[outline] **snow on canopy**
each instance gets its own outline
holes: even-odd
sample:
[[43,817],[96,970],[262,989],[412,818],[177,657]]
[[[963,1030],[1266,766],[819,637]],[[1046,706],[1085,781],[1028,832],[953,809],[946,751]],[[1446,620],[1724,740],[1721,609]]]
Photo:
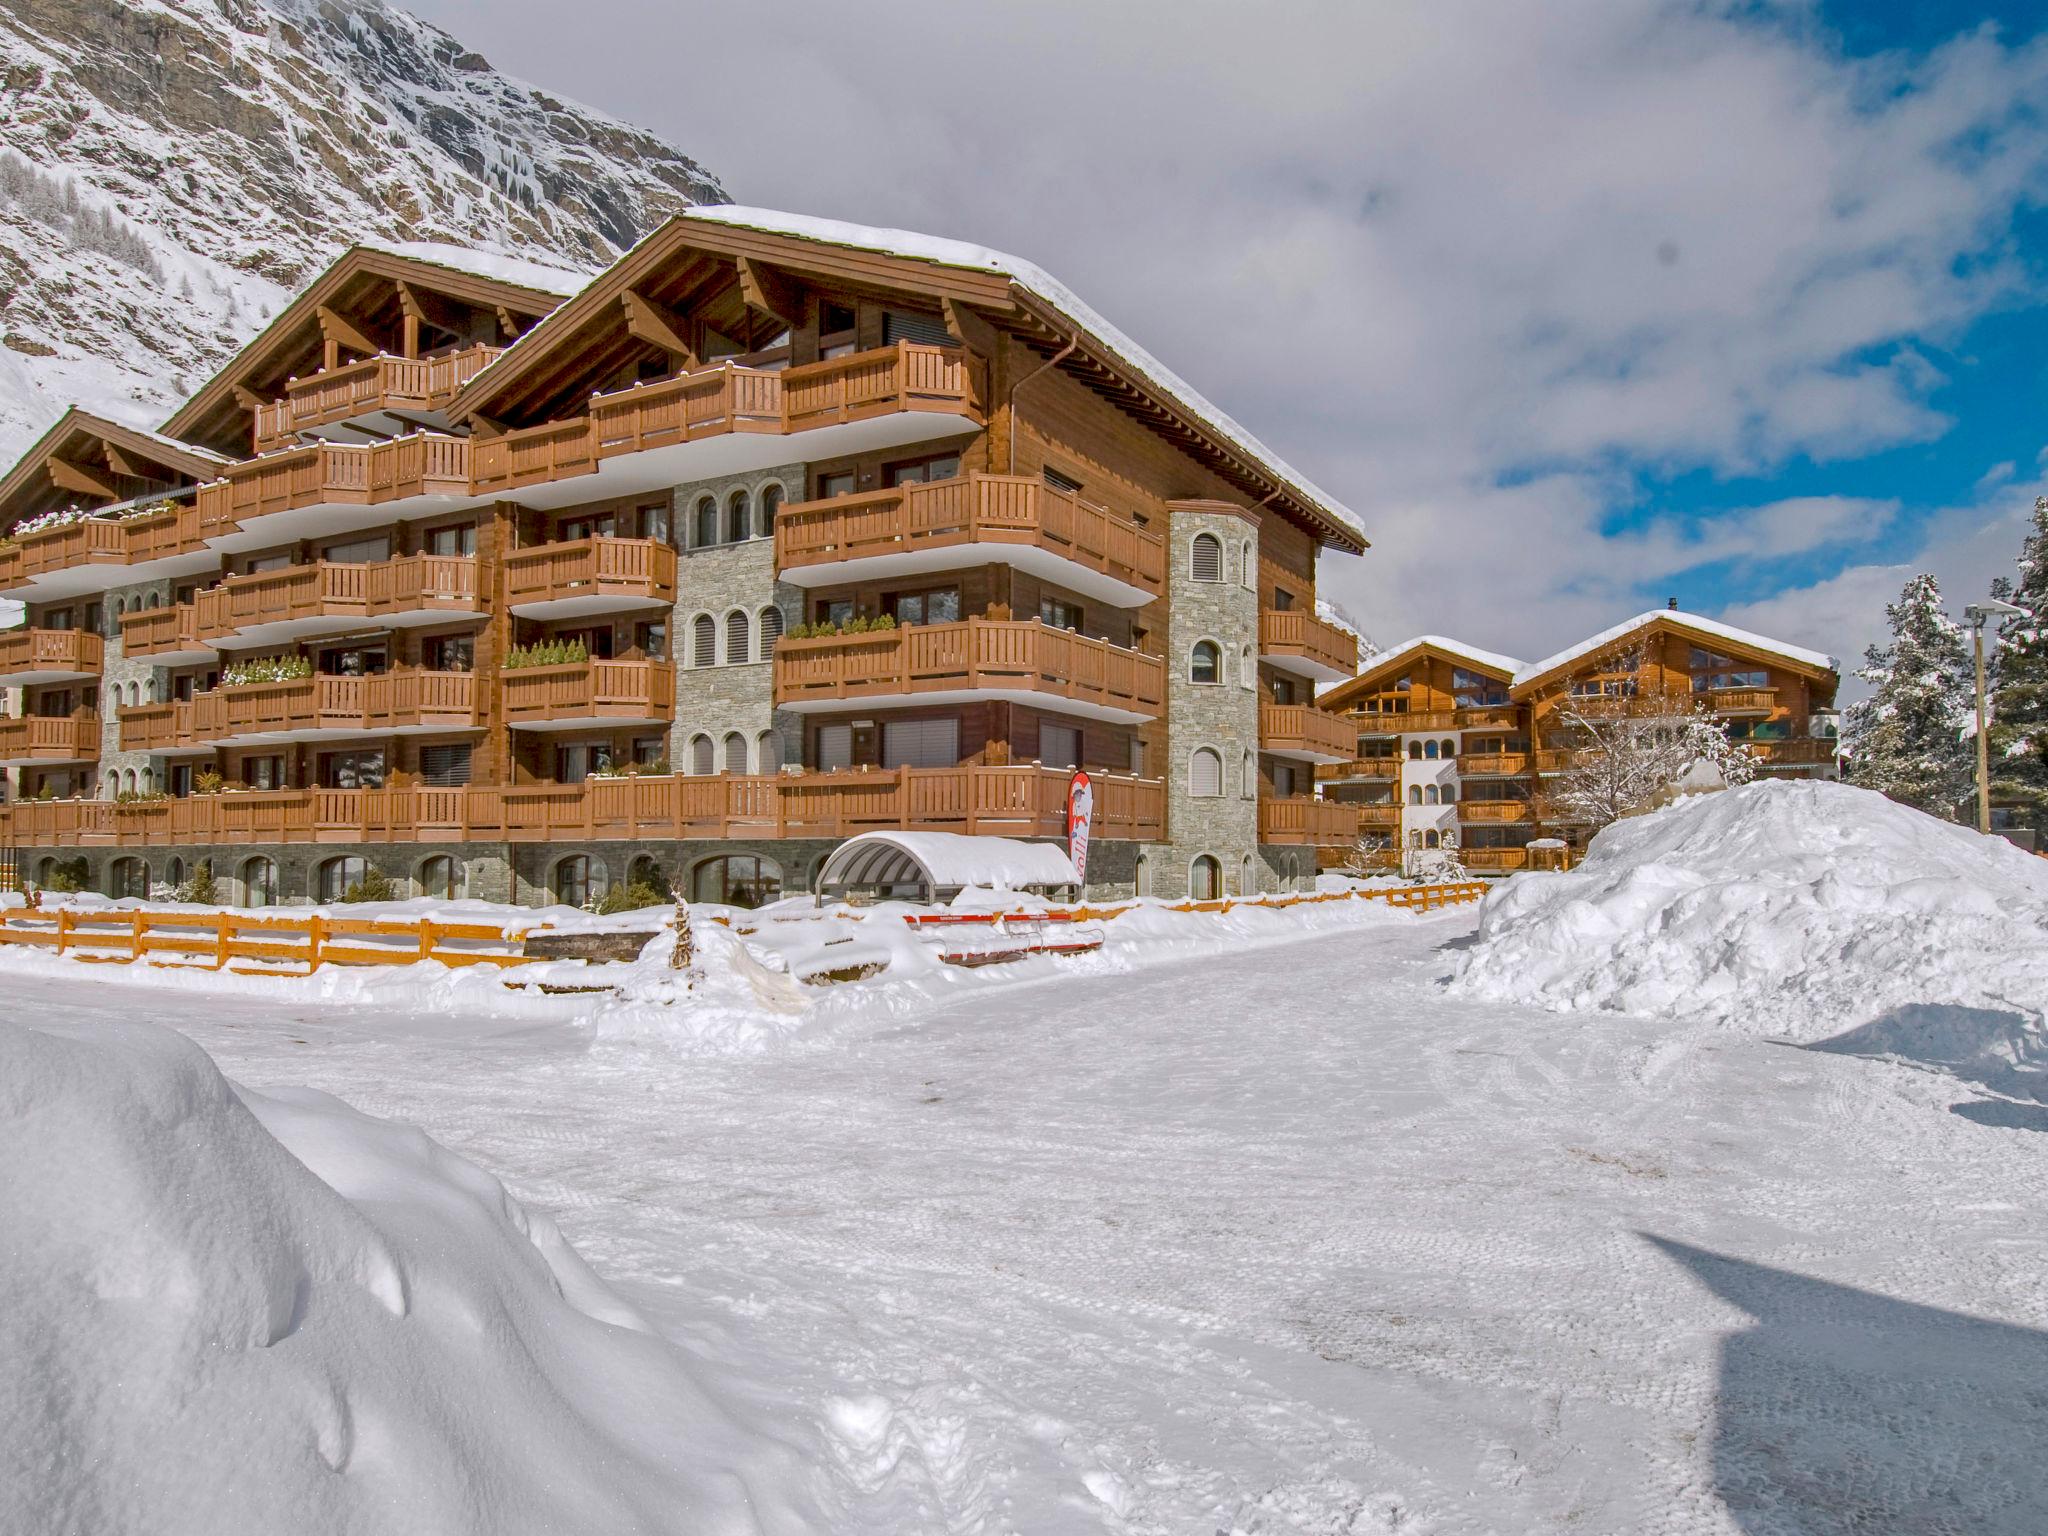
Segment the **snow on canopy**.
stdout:
[[364,238],[355,243],[363,249],[444,267],[471,275],[568,298],[581,290],[598,274],[593,271],[452,244],[435,242],[389,242]]
[[1667,608],[1647,611],[1542,660],[1521,666],[1512,679],[1516,688],[1599,651],[1660,620],[1676,623],[1733,643],[1776,655],[1814,669],[1838,673],[1839,666],[1835,658],[1687,612]]
[[1365,531],[1354,513],[1291,466],[1247,430],[1081,299],[1075,292],[1033,262],[985,246],[942,237],[754,207],[711,205],[689,207],[679,215],[682,219],[713,222],[1005,276],[1088,331],[1131,370],[1275,476],[1289,484],[1332,521],[1364,543]]
[[995,837],[931,831],[874,831],[847,840],[828,857],[819,875],[820,887],[829,890],[863,887],[920,885],[929,893],[969,888],[1008,889],[1067,886],[1078,883],[1068,855],[1055,845]]

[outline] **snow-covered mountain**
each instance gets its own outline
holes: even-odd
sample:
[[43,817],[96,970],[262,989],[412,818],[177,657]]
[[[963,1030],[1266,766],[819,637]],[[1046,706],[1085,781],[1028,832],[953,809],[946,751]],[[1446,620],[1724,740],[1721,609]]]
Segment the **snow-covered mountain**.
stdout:
[[153,425],[253,333],[294,289],[355,238],[450,241],[598,267],[676,207],[726,198],[714,176],[657,137],[503,76],[449,35],[377,0],[9,0],[0,11],[0,464],[10,460],[71,401],[140,425]]

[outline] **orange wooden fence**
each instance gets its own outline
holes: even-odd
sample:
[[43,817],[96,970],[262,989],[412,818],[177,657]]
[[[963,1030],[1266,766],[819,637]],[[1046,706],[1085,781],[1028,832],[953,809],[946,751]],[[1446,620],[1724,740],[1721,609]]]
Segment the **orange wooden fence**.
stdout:
[[[530,959],[520,951],[527,929],[423,919],[346,919],[318,913],[253,915],[229,912],[176,912],[137,908],[58,908],[51,910],[19,908],[0,911],[0,944],[46,949],[58,955],[94,962],[170,964],[248,974],[279,974],[276,964],[299,965],[308,973],[322,964],[351,966],[406,965],[432,959],[453,967],[486,964],[515,967]],[[265,967],[234,965],[237,960],[269,962]]]

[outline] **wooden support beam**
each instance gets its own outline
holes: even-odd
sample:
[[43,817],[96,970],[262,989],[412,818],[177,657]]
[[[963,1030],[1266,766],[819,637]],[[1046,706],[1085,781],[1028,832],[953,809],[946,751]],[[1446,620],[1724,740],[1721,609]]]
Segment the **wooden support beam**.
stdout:
[[629,334],[639,341],[666,351],[679,369],[698,366],[699,352],[687,338],[691,328],[688,322],[665,307],[647,299],[627,288],[620,295]]
[[327,306],[316,306],[316,313],[324,340],[331,349],[346,348],[365,358],[376,356],[385,349],[365,335],[353,322]]
[[986,359],[995,357],[998,345],[996,330],[986,319],[951,297],[944,297],[941,302],[943,315],[948,332],[956,342]]
[[742,296],[749,309],[763,313],[784,329],[793,329],[802,319],[802,297],[797,285],[783,272],[742,254],[736,259]]
[[101,440],[102,454],[108,469],[113,475],[135,479],[153,478],[139,464],[111,442]]
[[74,462],[53,456],[46,461],[46,468],[52,482],[60,489],[80,494],[95,496],[111,500],[118,498],[112,481]]
[[522,335],[524,328],[507,306],[500,304],[495,307],[502,333],[509,338],[515,339]]
[[267,402],[258,394],[239,384],[235,384],[230,387],[232,396],[236,404],[242,408],[253,412],[262,409]]

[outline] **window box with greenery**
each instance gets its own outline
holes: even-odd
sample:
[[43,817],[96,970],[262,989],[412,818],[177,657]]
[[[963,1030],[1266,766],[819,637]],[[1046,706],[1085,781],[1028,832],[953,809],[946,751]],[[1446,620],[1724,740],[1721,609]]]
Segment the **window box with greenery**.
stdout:
[[296,681],[309,678],[314,674],[311,659],[301,656],[286,655],[251,659],[230,664],[220,673],[220,687],[235,688],[270,683]]
[[507,651],[502,666],[507,670],[520,670],[541,667],[583,665],[589,663],[590,655],[587,645],[579,640],[566,641],[546,641],[527,646],[514,646]]

